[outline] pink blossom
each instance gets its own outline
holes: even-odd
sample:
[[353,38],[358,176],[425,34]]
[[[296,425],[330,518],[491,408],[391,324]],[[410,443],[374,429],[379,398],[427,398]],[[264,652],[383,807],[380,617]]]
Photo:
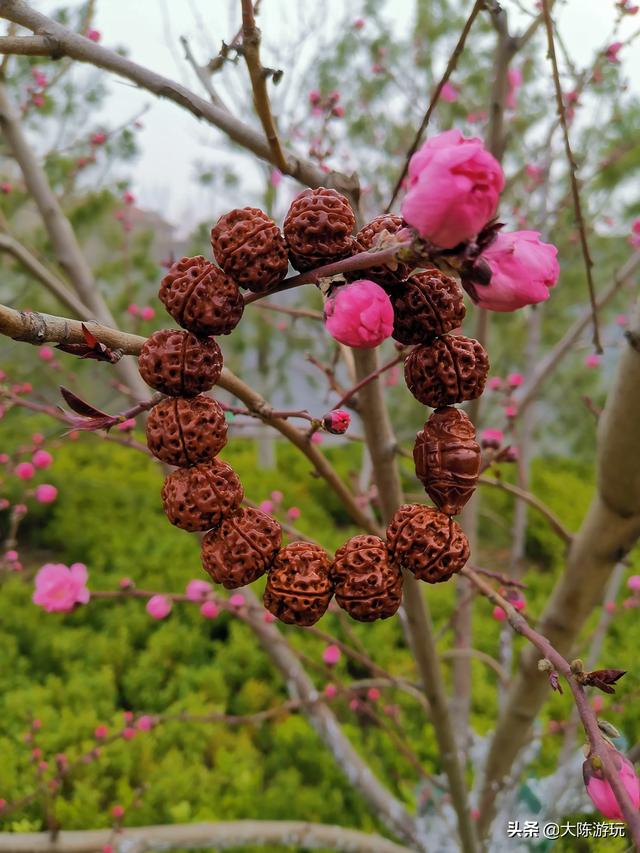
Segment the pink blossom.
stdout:
[[54,351],[51,347],[47,346],[41,346],[38,350],[38,356],[42,361],[46,362],[50,362],[55,359],[55,355]]
[[124,711],[123,714],[123,719],[127,722],[132,722],[134,718],[134,715],[132,711]]
[[516,418],[518,410],[516,404],[508,404],[503,409],[504,413],[507,418]]
[[487,448],[498,449],[501,445],[504,439],[504,434],[500,429],[494,428],[488,428],[483,430],[480,436],[481,444],[483,448]]
[[633,575],[628,578],[627,583],[627,587],[631,590],[635,592],[640,592],[640,575]]
[[503,608],[499,606],[493,608],[492,614],[492,618],[497,621],[504,621],[507,619],[507,615]]
[[155,309],[150,306],[145,306],[140,309],[139,315],[143,321],[148,321],[155,317]]
[[365,25],[365,19],[361,17],[359,17],[354,20],[353,25],[354,29],[362,29]]
[[22,462],[15,466],[15,473],[18,478],[22,480],[29,480],[34,477],[36,472],[34,467],[31,462]]
[[604,54],[606,59],[611,63],[619,63],[620,61],[618,54],[624,46],[623,42],[614,42],[607,47]]
[[52,503],[57,499],[58,491],[56,487],[50,484],[39,484],[35,490],[35,497],[37,501],[42,504],[48,504]]
[[337,689],[335,685],[331,684],[327,684],[324,689],[324,693],[327,698],[332,699],[337,695]]
[[34,433],[31,437],[33,443],[36,445],[42,444],[44,441],[44,436],[40,433]]
[[339,105],[332,108],[331,114],[335,117],[339,118],[343,118],[345,114],[345,110],[343,106]]
[[86,38],[94,42],[100,41],[101,37],[101,33],[97,29],[89,28],[85,33]]
[[154,724],[153,718],[148,715],[143,715],[137,719],[136,723],[137,729],[144,731],[148,731],[152,729]]
[[324,441],[324,437],[322,433],[318,432],[313,432],[310,439],[312,444],[320,444]]
[[379,700],[381,694],[379,690],[374,687],[370,687],[367,692],[367,697],[371,702],[375,702]]
[[594,353],[590,353],[585,357],[584,362],[585,366],[590,369],[594,369],[600,366],[601,360],[601,356]]
[[262,616],[263,622],[268,623],[266,624],[271,624],[276,621],[276,617],[271,613],[269,611],[265,611]]
[[138,316],[140,312],[139,308],[135,303],[131,303],[127,308],[127,312],[132,316]]
[[80,563],[75,563],[68,567],[62,564],[48,563],[41,567],[35,577],[35,590],[32,599],[35,604],[41,606],[48,612],[66,612],[72,610],[77,603],[85,604],[89,601],[90,593],[86,585],[88,575],[86,567]]
[[130,726],[126,726],[122,731],[121,734],[124,740],[132,740],[136,735],[136,729]]
[[503,380],[498,377],[493,377],[489,379],[487,384],[489,389],[495,391],[502,389]]
[[350,347],[368,349],[376,347],[392,334],[394,317],[392,304],[387,294],[378,284],[366,279],[360,279],[349,284],[338,287],[326,302],[324,311],[325,327],[334,339]]
[[352,698],[349,703],[349,707],[351,711],[355,712],[359,710],[361,705],[360,700],[357,698]]
[[523,81],[523,76],[521,70],[510,66],[507,73],[508,81],[508,90],[505,104],[508,109],[515,110],[517,103],[517,96],[519,89],[522,85]]
[[101,132],[97,132],[90,136],[90,141],[92,145],[97,146],[103,145],[106,141],[107,137],[105,133]]
[[330,412],[324,416],[323,421],[324,426],[327,431],[333,434],[344,434],[349,428],[351,419],[350,414],[344,410],[337,409]]
[[19,555],[17,550],[13,549],[6,551],[4,559],[9,562],[13,562],[19,560]]
[[128,190],[123,193],[122,200],[126,205],[130,205],[134,204],[135,200],[135,196]]
[[112,845],[110,844],[104,844],[101,849],[101,853],[114,853],[114,849]]
[[119,804],[115,804],[111,810],[111,814],[114,819],[119,819],[124,816],[125,810],[123,806]]
[[124,577],[119,580],[119,585],[118,583],[120,589],[125,590],[132,589],[135,585],[131,579],[127,577]]
[[525,168],[525,172],[527,176],[531,178],[535,183],[541,183],[544,178],[544,169],[533,164],[527,164]]
[[157,620],[162,620],[168,616],[172,609],[172,601],[164,595],[157,594],[150,597],[146,605],[146,610],[151,617]]
[[481,256],[488,264],[491,270],[491,279],[488,285],[474,285],[472,296],[480,307],[499,312],[513,311],[528,305],[544,301],[549,297],[549,289],[556,284],[560,272],[557,257],[557,248],[551,244],[540,242],[540,233],[533,231],[517,231],[508,233],[500,232],[494,241]]
[[[587,793],[597,810],[607,819],[623,821],[624,817],[611,786],[604,776],[602,769],[594,765],[593,758],[589,757],[583,764],[583,777]],[[609,754],[615,765],[621,781],[636,811],[640,806],[640,781],[637,776],[633,764],[624,756],[612,747],[605,747],[611,750]]]
[[120,431],[127,431],[131,430],[135,428],[136,424],[135,418],[128,418],[121,422],[116,425],[116,429]]
[[281,503],[284,497],[283,493],[282,492],[278,490],[274,490],[271,494],[271,498],[274,503],[277,504]]
[[15,504],[14,507],[14,511],[16,515],[20,515],[23,516],[27,514],[28,510],[27,506],[24,504],[19,503],[21,504]]
[[186,587],[186,595],[189,600],[195,602],[201,601],[207,597],[212,590],[211,584],[205,581],[198,579],[194,579],[189,581]]
[[259,505],[259,509],[263,512],[267,514],[271,514],[274,509],[274,503],[270,500],[264,500]]
[[293,506],[288,509],[287,514],[288,518],[293,521],[297,520],[301,515],[301,510],[297,507]]
[[629,321],[628,315],[624,314],[618,314],[615,319],[616,325],[623,327],[627,326]]
[[487,119],[487,112],[485,111],[470,112],[466,117],[467,122],[471,124],[483,122]]
[[214,601],[208,600],[203,602],[200,608],[200,614],[205,618],[210,619],[214,619],[218,616],[219,611],[218,607]]
[[245,602],[244,596],[240,593],[236,593],[231,595],[229,599],[229,604],[233,607],[238,609],[244,606]]
[[108,734],[108,729],[106,725],[100,724],[95,728],[94,733],[94,737],[100,740],[106,738]]
[[440,99],[445,102],[450,103],[457,101],[459,94],[457,89],[448,81],[447,81],[442,88],[440,94]]
[[324,663],[328,666],[332,666],[336,665],[339,661],[341,657],[341,651],[339,647],[335,644],[331,644],[326,647],[323,652],[322,657]]
[[477,234],[496,212],[500,192],[504,186],[504,176],[499,163],[484,147],[480,139],[464,137],[458,130],[452,130],[430,137],[411,159],[408,172],[410,188],[402,204],[402,214],[407,223],[414,227],[422,237],[443,248],[451,248]]
[[0,464],[6,464],[9,460],[9,455],[5,453],[1,453],[0,456]]
[[0,183],[0,191],[4,194],[8,194],[12,192],[13,188],[13,187],[12,183],[5,181]]
[[36,468],[44,470],[52,464],[53,460],[53,456],[47,451],[39,448],[32,456],[32,463]]
[[45,103],[45,98],[43,94],[38,92],[34,92],[31,97],[33,105],[37,108],[42,108]]
[[613,601],[607,601],[609,602],[605,602],[604,607],[605,611],[609,614],[614,614],[617,608],[616,603]]
[[321,94],[319,90],[311,90],[308,95],[309,101],[313,106],[317,106],[321,99]]
[[507,376],[507,383],[510,388],[514,389],[521,386],[523,384],[524,378],[523,374],[519,372],[513,372]]
[[277,188],[280,184],[283,176],[281,171],[275,167],[270,174],[270,183],[273,188]]

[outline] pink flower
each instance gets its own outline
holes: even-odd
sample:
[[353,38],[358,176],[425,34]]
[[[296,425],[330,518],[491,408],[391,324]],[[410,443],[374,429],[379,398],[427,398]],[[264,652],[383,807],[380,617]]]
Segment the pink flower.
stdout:
[[510,404],[505,406],[503,410],[506,417],[509,418],[516,418],[518,410],[516,404]]
[[507,376],[507,383],[510,388],[514,389],[521,386],[523,384],[524,378],[523,374],[518,372],[513,372]]
[[274,503],[270,500],[266,500],[259,503],[259,508],[263,513],[270,514],[274,511]]
[[115,804],[111,810],[111,814],[114,819],[119,819],[124,816],[125,810],[123,806],[119,804]]
[[55,355],[54,351],[51,347],[47,346],[41,346],[38,350],[38,356],[42,361],[46,362],[50,362],[55,359]]
[[101,132],[97,132],[90,136],[90,141],[92,145],[97,146],[103,145],[106,141],[107,137],[105,133]]
[[5,181],[0,183],[0,192],[4,194],[8,194],[12,192],[13,188],[13,185],[9,182]]
[[[597,810],[607,819],[623,821],[624,817],[609,782],[605,778],[602,769],[598,766],[594,767],[594,757],[590,757],[583,764],[583,777],[587,793]],[[628,759],[612,747],[608,747],[621,781],[636,811],[640,806],[640,784],[633,765]]]
[[337,689],[335,685],[331,684],[327,684],[324,689],[324,693],[327,698],[332,699],[337,695]]
[[28,480],[32,479],[35,475],[35,469],[32,463],[28,462],[22,462],[15,466],[15,473],[18,478],[22,480]]
[[[0,464],[6,464],[9,460],[9,455],[5,453],[0,453]],[[2,507],[5,508],[7,507]]]
[[142,308],[141,307],[139,315],[143,321],[148,321],[155,317],[155,309],[150,306],[146,306]]
[[354,698],[350,700],[349,705],[350,710],[354,712],[358,711],[360,708],[360,701],[358,698]]
[[319,90],[311,90],[308,95],[309,101],[311,105],[316,106],[320,102],[321,98],[321,94]]
[[275,167],[270,174],[270,183],[273,188],[277,188],[280,184],[283,176],[281,171]]
[[100,724],[95,728],[94,733],[94,737],[100,740],[106,738],[108,734],[108,729],[106,725]]
[[525,171],[526,175],[534,180],[534,182],[539,183],[543,180],[544,173],[544,169],[533,164],[526,164]]
[[164,595],[157,594],[150,597],[146,605],[146,610],[151,617],[157,620],[162,620],[168,616],[172,609],[172,601]]
[[365,26],[365,22],[364,18],[360,17],[355,19],[353,23],[353,27],[356,29],[361,29]]
[[53,456],[47,451],[39,448],[32,456],[32,463],[36,468],[44,470],[52,464],[53,460]]
[[44,436],[40,433],[34,433],[31,437],[33,443],[36,445],[42,444],[44,441]]
[[605,602],[604,607],[605,611],[609,614],[614,614],[617,608],[616,603],[613,601],[607,601],[609,602]]
[[57,499],[58,491],[56,487],[50,484],[39,484],[35,490],[35,497],[37,501],[42,504],[48,504],[52,503]]
[[262,616],[263,621],[267,624],[271,624],[276,621],[276,617],[271,613],[269,611],[265,611]]
[[4,559],[10,562],[16,562],[19,558],[19,554],[15,549],[11,549],[6,552],[4,556]]
[[324,436],[319,432],[313,432],[310,439],[311,443],[316,444],[321,444],[324,440]]
[[350,347],[367,349],[376,347],[392,334],[394,317],[391,301],[383,289],[373,281],[361,279],[337,288],[326,302],[324,312],[326,329],[334,339]]
[[126,726],[122,731],[121,734],[124,740],[132,740],[136,735],[136,729],[130,726]]
[[148,715],[143,715],[136,720],[136,725],[138,729],[144,731],[148,731],[152,729],[154,724],[153,718]]
[[90,593],[86,585],[88,575],[86,566],[77,562],[68,567],[62,564],[48,563],[41,567],[35,577],[35,590],[32,600],[35,604],[41,606],[48,612],[67,612],[72,610],[77,603],[85,604],[89,601]]
[[627,583],[627,587],[631,590],[635,592],[640,592],[640,575],[633,575],[628,578]]
[[601,356],[595,353],[591,353],[586,356],[584,360],[584,364],[587,368],[594,369],[600,366],[601,360]]
[[611,63],[619,63],[620,61],[618,54],[625,45],[621,42],[614,42],[607,47],[605,51],[605,58]]
[[205,581],[198,579],[193,579],[186,585],[186,595],[189,600],[195,602],[201,601],[207,597],[212,590],[211,584]]
[[229,604],[234,608],[238,609],[244,606],[245,602],[244,596],[240,593],[236,593],[229,597]]
[[281,503],[284,497],[283,493],[282,492],[278,490],[274,490],[271,494],[271,498],[274,503],[277,504]]
[[219,611],[218,607],[214,601],[208,600],[203,602],[200,608],[200,614],[205,618],[210,619],[214,619],[218,616]]
[[339,647],[335,644],[331,644],[326,647],[323,652],[322,658],[324,663],[328,666],[332,666],[336,665],[339,661],[341,657],[341,651]]
[[323,417],[323,422],[324,426],[327,431],[333,434],[344,434],[349,428],[351,419],[349,413],[343,410],[337,409],[338,410],[333,410]]
[[529,231],[517,231],[506,233],[500,232],[493,243],[486,249],[481,258],[488,263],[491,270],[491,279],[488,285],[475,285],[471,295],[480,307],[499,312],[514,311],[527,305],[545,301],[549,296],[549,289],[556,284],[560,272],[557,257],[557,248],[551,244],[541,242],[539,232]]
[[45,96],[41,93],[33,93],[31,99],[33,104],[36,108],[40,108],[44,106],[45,102]]
[[293,521],[297,520],[301,516],[301,511],[298,507],[292,506],[294,507],[290,507],[287,513],[288,518]]
[[501,445],[504,439],[504,434],[500,429],[492,428],[488,428],[483,430],[480,436],[481,440],[481,444],[483,448],[489,448],[498,449]]
[[414,227],[422,237],[443,248],[451,248],[477,234],[496,212],[500,192],[504,186],[504,175],[498,162],[484,147],[480,139],[464,137],[458,130],[452,130],[430,137],[412,157],[409,166],[410,188],[402,204],[402,214],[407,223]]
[[442,88],[440,94],[440,99],[445,102],[451,103],[457,101],[459,93],[457,89],[448,81],[447,81]]
[[94,42],[98,42],[101,38],[101,34],[98,30],[90,28],[85,33],[86,38]]
[[628,325],[629,319],[626,314],[618,314],[615,319],[616,324],[620,327],[624,327]]
[[504,621],[507,619],[507,615],[503,608],[499,606],[495,606],[492,612],[492,618],[497,621]]
[[493,377],[489,379],[488,384],[488,389],[495,391],[502,389],[503,380],[498,377]]
[[130,205],[134,204],[135,200],[135,196],[128,190],[123,193],[122,200],[126,205]]
[[367,692],[367,697],[371,702],[375,702],[379,700],[381,694],[379,690],[374,687],[370,687]]
[[132,316],[138,316],[140,312],[139,308],[135,303],[131,303],[127,308],[127,312]]
[[520,69],[511,67],[509,68],[507,73],[508,81],[508,90],[505,104],[508,109],[515,110],[517,103],[517,93],[523,82],[523,76]]

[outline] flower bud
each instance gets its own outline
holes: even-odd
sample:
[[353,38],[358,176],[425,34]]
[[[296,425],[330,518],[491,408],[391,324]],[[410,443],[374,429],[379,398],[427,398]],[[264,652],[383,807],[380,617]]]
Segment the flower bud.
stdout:
[[344,434],[349,428],[351,419],[349,413],[343,410],[337,409],[326,414],[323,419],[323,424],[326,430],[333,434]]

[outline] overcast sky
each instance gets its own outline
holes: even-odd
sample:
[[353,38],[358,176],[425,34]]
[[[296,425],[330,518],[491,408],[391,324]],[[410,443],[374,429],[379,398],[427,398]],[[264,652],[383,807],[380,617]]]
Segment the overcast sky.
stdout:
[[[144,126],[137,137],[143,153],[135,165],[134,188],[140,204],[162,212],[175,223],[187,228],[203,218],[197,208],[206,196],[194,183],[195,162],[207,160],[208,151],[220,138],[218,134],[175,105],[155,99],[150,95],[114,78],[113,93],[108,102],[105,118],[110,126],[115,126],[146,104],[151,105],[143,120]],[[201,61],[216,54],[223,39],[228,41],[237,30],[240,22],[240,2],[231,3],[226,0],[97,0],[96,28],[102,32],[102,43],[107,46],[125,45],[132,59],[165,75],[186,83],[200,93],[199,85],[184,62],[179,36],[187,36]],[[559,16],[560,29],[568,48],[578,65],[586,65],[611,29],[616,0],[567,0]],[[340,0],[263,0],[260,21],[265,47],[292,38],[305,13],[322,8],[323,14],[319,37],[329,37],[346,5]],[[394,0],[386,5],[394,12],[389,21],[390,27],[406,28],[415,9],[413,0]],[[625,68],[634,89],[640,90],[640,50],[636,47],[623,54]],[[509,13],[512,25],[529,20],[512,0],[504,0],[503,4]],[[640,15],[625,19],[623,36],[628,35],[640,26]],[[47,0],[37,5],[45,11],[59,4]],[[520,5],[533,8],[534,0],[522,0]],[[236,74],[245,75],[245,69],[239,64]]]

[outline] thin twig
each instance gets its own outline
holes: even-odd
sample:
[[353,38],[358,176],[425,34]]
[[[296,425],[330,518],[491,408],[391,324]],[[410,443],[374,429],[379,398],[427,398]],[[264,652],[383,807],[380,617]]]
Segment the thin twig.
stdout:
[[574,158],[570,142],[562,89],[560,79],[553,32],[553,25],[549,9],[549,0],[542,0],[542,6],[548,45],[548,55],[551,63],[556,99],[557,109],[563,133],[565,152],[569,168],[570,179],[575,217],[580,236],[580,240],[588,286],[591,308],[593,331],[593,343],[597,353],[603,352],[600,338],[595,288],[592,273],[593,262],[588,243],[577,176],[577,165]]

